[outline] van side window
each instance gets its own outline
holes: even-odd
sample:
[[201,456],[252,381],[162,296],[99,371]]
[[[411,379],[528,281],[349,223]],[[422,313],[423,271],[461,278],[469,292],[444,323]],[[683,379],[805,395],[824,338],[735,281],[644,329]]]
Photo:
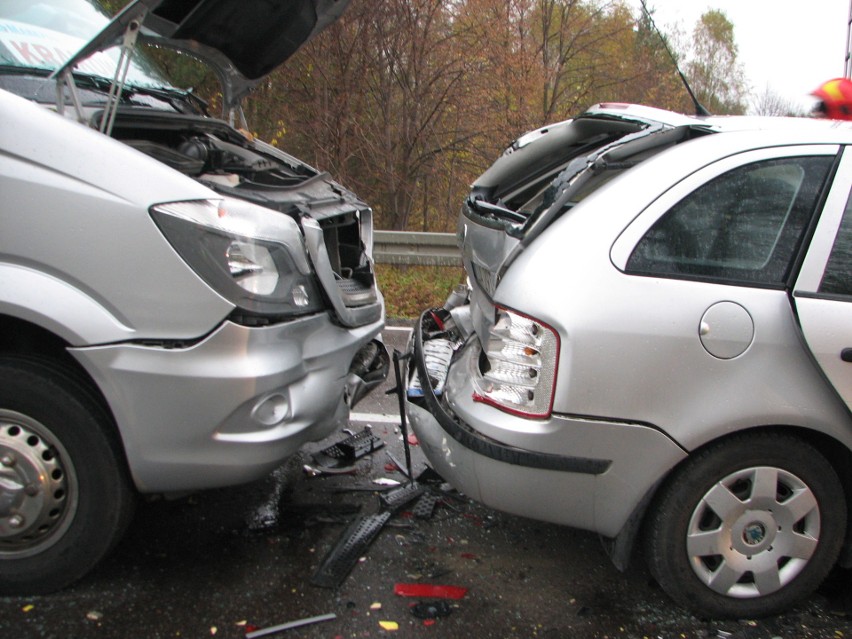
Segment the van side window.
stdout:
[[627,264],[627,272],[636,274],[708,280],[739,284],[783,285],[833,160],[827,156],[795,157],[757,162],[733,169],[698,188],[662,216],[636,246]]
[[852,296],[852,193],[851,193],[844,212],[843,219],[837,234],[820,286],[819,292],[823,293]]

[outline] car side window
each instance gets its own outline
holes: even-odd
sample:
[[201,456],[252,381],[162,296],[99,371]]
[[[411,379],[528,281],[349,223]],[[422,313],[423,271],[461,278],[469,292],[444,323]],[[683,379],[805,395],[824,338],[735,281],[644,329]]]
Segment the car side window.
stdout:
[[697,189],[678,203],[656,222],[635,247],[627,264],[628,273],[772,286],[783,284],[833,161],[830,156],[805,156],[762,161],[741,166],[717,177]]
[[844,212],[843,219],[839,229],[818,292],[823,293],[848,296],[852,296],[852,193],[851,193]]

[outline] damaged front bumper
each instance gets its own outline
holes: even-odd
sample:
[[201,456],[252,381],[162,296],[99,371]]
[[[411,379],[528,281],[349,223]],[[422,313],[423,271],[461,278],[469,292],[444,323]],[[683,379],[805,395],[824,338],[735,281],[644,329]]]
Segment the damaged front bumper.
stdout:
[[[442,329],[433,324],[433,311],[426,311],[415,327],[412,338],[412,363],[407,374],[406,415],[431,465],[452,485],[469,496],[501,511],[598,532],[606,537],[617,537],[664,473],[685,457],[685,452],[661,432],[649,426],[586,417],[552,414],[548,419],[531,419],[509,414],[475,400],[474,378],[478,375],[479,341],[475,333],[463,340],[464,331],[453,326],[452,318]],[[448,340],[453,348],[443,367],[427,345],[433,339]]]
[[325,313],[270,326],[250,328],[227,321],[201,342],[185,348],[168,348],[126,343],[71,350],[103,390],[120,431],[135,483],[141,492],[175,492],[238,484],[262,477],[296,452],[305,442],[321,439],[348,422],[350,407],[388,376],[389,357],[380,337],[383,320],[355,328],[341,328]]

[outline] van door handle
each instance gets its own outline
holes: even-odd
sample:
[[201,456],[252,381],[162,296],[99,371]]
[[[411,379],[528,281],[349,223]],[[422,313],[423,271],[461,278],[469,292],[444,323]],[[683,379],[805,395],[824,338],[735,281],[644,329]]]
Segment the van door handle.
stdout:
[[846,347],[841,352],[841,359],[845,362],[852,363],[852,348]]

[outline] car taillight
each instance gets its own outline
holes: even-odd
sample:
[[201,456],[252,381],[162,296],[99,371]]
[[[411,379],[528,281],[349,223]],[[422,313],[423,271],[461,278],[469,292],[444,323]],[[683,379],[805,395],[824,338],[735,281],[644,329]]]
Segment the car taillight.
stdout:
[[544,418],[550,415],[553,403],[559,352],[559,337],[553,329],[542,322],[498,306],[496,321],[483,345],[483,352],[479,364],[479,375],[474,375],[474,400],[486,403],[508,412],[526,417]]

